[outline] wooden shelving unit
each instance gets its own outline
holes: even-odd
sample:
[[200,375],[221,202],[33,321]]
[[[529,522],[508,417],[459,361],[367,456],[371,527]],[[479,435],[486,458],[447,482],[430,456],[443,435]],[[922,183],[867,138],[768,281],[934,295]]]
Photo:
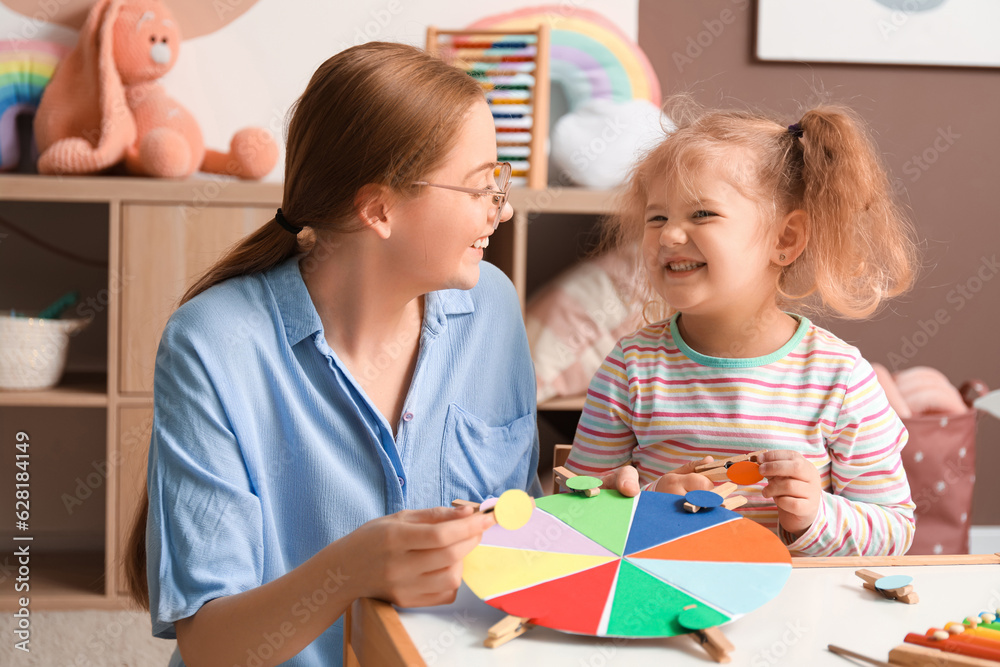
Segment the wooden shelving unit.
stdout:
[[[228,246],[271,218],[282,197],[282,184],[242,182],[211,177],[174,181],[135,178],[63,177],[0,175],[0,215],[7,204],[19,206],[18,211],[51,204],[88,205],[107,219],[107,311],[100,316],[107,318],[107,365],[98,372],[68,372],[59,386],[47,391],[0,391],[0,410],[14,421],[32,413],[42,422],[57,422],[62,409],[101,409],[106,427],[98,433],[79,434],[80,446],[104,455],[106,476],[94,490],[104,502],[103,550],[85,543],[65,549],[36,544],[32,552],[31,606],[35,609],[125,608],[127,604],[121,568],[122,548],[140,497],[146,466],[152,411],[152,374],[160,332],[182,293]],[[601,215],[611,211],[612,193],[568,188],[542,190],[515,189],[510,196],[516,214],[511,222],[500,226],[487,257],[510,276],[524,305],[527,294],[528,227],[550,213]],[[0,588],[0,609],[14,609],[17,596],[10,578]],[[546,402],[540,410],[580,410],[583,397]],[[0,475],[13,479],[13,456],[0,462]],[[62,517],[70,532],[74,517]],[[31,219],[20,219],[18,223],[31,229]],[[22,410],[44,410],[44,416]],[[32,494],[49,493],[40,486]],[[50,492],[55,496],[65,489],[58,487]],[[90,471],[72,472],[83,478]]]
[[48,390],[26,391],[0,390],[0,406],[39,407],[104,407],[108,406],[107,373],[66,373],[58,386]]
[[582,411],[585,401],[585,395],[576,396],[562,397],[548,400],[538,404],[538,411]]

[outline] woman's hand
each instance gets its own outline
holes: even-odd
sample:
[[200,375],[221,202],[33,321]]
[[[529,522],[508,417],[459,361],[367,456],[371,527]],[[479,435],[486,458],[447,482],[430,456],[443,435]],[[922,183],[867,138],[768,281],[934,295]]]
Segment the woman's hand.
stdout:
[[423,510],[408,510],[369,521],[344,538],[350,545],[351,562],[344,568],[349,577],[355,574],[360,578],[357,587],[358,597],[370,597],[385,600],[403,607],[428,606],[453,603],[462,579],[463,558],[478,545],[483,532],[496,522],[493,513],[478,513],[470,507],[451,508],[437,507]]
[[[708,456],[700,460],[689,463],[661,476],[652,490],[682,495],[691,490],[711,490],[715,487],[707,477],[693,472],[696,466],[712,462],[712,457]],[[625,497],[633,497],[639,494],[640,490],[638,471],[632,465],[625,465],[606,474],[602,477],[602,488],[615,489]]]
[[759,472],[769,481],[762,491],[762,497],[773,499],[777,507],[779,523],[787,531],[797,538],[811,526],[817,515],[822,492],[819,472],[815,466],[807,460],[798,452],[787,450],[769,450],[759,457]]

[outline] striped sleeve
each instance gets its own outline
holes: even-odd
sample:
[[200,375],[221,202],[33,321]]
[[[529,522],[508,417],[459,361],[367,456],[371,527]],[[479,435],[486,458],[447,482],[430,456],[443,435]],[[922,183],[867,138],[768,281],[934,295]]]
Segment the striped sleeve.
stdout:
[[831,460],[831,492],[824,491],[817,518],[806,532],[788,546],[790,551],[812,556],[859,556],[904,555],[909,548],[914,534],[914,505],[901,459],[901,452],[907,441],[907,430],[890,406],[870,364],[860,356],[851,374],[835,427],[828,437],[827,446]]
[[591,381],[566,468],[575,473],[599,476],[631,462],[633,450],[637,443],[633,430],[633,414],[630,389],[631,385],[621,340],[607,357]]

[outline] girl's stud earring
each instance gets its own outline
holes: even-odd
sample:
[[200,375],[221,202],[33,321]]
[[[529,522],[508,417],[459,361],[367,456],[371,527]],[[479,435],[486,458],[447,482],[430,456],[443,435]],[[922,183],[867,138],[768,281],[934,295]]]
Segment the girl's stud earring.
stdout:
[[786,260],[786,255],[782,253],[782,254],[779,255],[779,261],[783,261],[782,262]]

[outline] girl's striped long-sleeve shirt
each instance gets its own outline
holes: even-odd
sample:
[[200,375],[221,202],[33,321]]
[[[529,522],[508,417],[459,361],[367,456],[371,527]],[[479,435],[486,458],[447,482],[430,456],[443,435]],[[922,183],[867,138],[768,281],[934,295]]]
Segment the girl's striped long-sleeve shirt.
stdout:
[[675,317],[646,327],[621,339],[592,380],[566,468],[581,474],[601,474],[630,463],[637,467],[642,485],[652,484],[663,474],[707,455],[719,458],[765,449],[785,449],[799,452],[819,469],[823,491],[815,522],[797,539],[779,527],[776,504],[760,494],[767,480],[738,489],[749,501],[737,511],[777,532],[794,556],[903,555],[911,544],[914,531],[914,507],[900,454],[907,440],[907,431],[888,403],[871,366],[855,348],[801,316],[795,334],[782,348],[762,358],[710,358],[691,349],[679,335]]

